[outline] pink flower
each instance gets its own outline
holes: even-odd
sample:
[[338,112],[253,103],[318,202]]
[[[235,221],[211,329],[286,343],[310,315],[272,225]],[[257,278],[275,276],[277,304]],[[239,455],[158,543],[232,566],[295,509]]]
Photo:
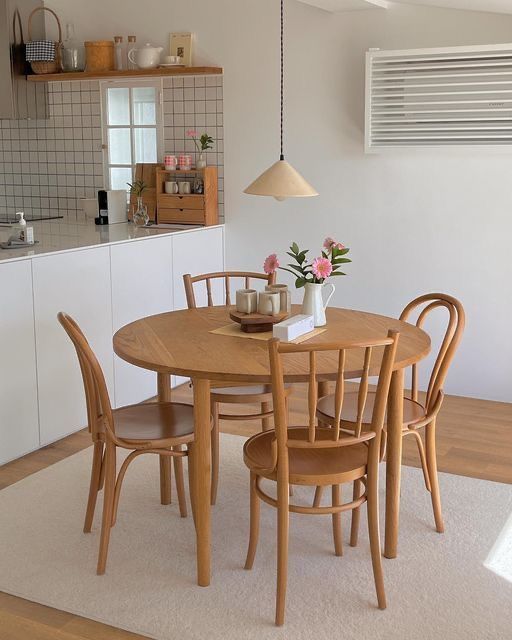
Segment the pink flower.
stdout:
[[331,274],[333,269],[330,260],[326,258],[320,257],[314,259],[312,263],[312,269],[314,276],[318,279],[323,279],[328,278]]
[[198,136],[198,132],[197,131],[193,129],[190,129],[186,131],[186,132],[187,137],[193,137],[193,138]]
[[335,242],[332,237],[327,237],[324,241],[323,246],[326,250],[330,250],[331,248],[335,243]]
[[331,245],[331,249],[334,248],[338,249],[339,250],[343,250],[345,247],[342,243],[338,242],[334,242],[332,246]]
[[274,273],[279,267],[279,261],[275,253],[271,254],[265,259],[263,267],[265,273],[270,274]]

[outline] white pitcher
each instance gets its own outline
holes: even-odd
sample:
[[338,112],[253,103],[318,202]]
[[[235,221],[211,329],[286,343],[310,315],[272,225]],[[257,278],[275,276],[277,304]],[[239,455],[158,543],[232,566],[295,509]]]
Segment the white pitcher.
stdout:
[[[314,326],[319,327],[324,326],[326,322],[325,310],[335,291],[335,286],[331,283],[324,284],[306,283],[305,286],[305,291],[302,309],[302,314],[313,315],[314,319]],[[323,302],[322,295],[322,289],[325,287],[331,287],[331,291],[325,302]]]

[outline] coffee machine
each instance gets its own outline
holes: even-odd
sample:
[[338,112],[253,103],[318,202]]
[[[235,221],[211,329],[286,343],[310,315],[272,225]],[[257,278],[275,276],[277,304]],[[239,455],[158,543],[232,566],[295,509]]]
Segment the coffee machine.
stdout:
[[124,190],[98,190],[98,205],[99,215],[95,219],[95,225],[104,225],[127,222],[127,192]]

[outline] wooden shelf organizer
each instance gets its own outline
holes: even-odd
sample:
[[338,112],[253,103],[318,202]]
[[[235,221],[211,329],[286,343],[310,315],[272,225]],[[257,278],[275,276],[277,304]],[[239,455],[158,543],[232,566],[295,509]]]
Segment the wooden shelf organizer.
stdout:
[[136,77],[180,76],[195,75],[222,75],[223,69],[219,67],[180,67],[175,67],[146,69],[134,69],[119,71],[91,72],[65,72],[52,74],[28,75],[26,79],[30,82],[41,82],[64,81],[125,78]]
[[[208,166],[203,169],[193,169],[185,171],[176,170],[168,171],[160,167],[156,169],[156,214],[158,223],[189,224],[197,224],[209,226],[218,224],[218,177],[217,166]],[[172,175],[177,182],[177,176],[201,175],[204,185],[204,194],[165,194],[165,181],[173,180]]]

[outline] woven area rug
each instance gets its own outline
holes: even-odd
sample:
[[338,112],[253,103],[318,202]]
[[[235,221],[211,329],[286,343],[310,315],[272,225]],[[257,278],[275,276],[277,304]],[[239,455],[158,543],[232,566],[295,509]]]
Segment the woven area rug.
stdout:
[[[440,535],[433,530],[430,502],[419,470],[404,467],[399,558],[384,561],[388,607],[386,611],[377,610],[371,567],[365,517],[361,521],[360,543],[356,549],[345,546],[343,558],[334,557],[330,517],[292,515],[286,626],[277,630],[273,625],[275,586],[275,510],[262,504],[261,539],[253,571],[243,571],[248,532],[248,474],[241,459],[242,437],[222,436],[221,484],[218,503],[213,512],[213,574],[210,588],[197,588],[193,519],[180,519],[176,503],[160,506],[157,456],[141,456],[130,467],[123,489],[119,517],[112,534],[107,573],[102,578],[95,575],[99,536],[100,499],[92,534],[86,535],[81,532],[91,459],[91,450],[82,451],[0,492],[0,590],[160,640],[238,639],[351,640],[371,639],[444,640],[502,640],[512,637],[512,486],[444,474],[441,479],[447,533]],[[349,518],[344,517],[344,540],[349,536]],[[301,499],[310,499],[310,493],[296,491]]]

